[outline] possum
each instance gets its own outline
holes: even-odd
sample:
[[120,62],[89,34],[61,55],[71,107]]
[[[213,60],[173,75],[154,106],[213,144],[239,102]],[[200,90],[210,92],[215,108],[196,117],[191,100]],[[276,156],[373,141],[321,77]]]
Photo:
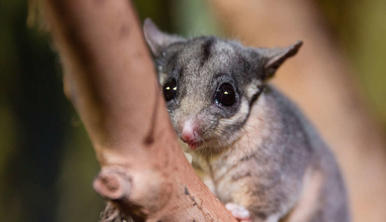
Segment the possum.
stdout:
[[185,38],[160,31],[150,19],[144,21],[144,36],[153,55],[160,84],[172,124],[178,136],[185,145],[183,149],[190,155],[192,164],[203,181],[233,215],[240,221],[269,222],[350,222],[348,199],[343,178],[333,154],[314,128],[293,102],[268,82],[283,62],[297,53],[302,44],[301,40],[288,47],[280,48],[259,48],[247,47],[236,41],[226,40],[212,36],[203,36],[191,38]]

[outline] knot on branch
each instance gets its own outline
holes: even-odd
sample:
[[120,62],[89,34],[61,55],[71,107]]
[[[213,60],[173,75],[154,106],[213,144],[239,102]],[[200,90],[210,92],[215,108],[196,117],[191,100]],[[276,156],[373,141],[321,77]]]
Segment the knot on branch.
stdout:
[[130,193],[131,185],[131,181],[132,183],[131,177],[126,174],[123,169],[121,169],[118,167],[113,167],[109,166],[107,167],[103,167],[101,171],[94,181],[93,186],[96,192],[105,198],[111,200],[121,200],[127,198]]
[[122,213],[120,211],[112,202],[108,202],[103,212],[101,212],[100,218],[99,222],[134,222],[134,220],[133,218]]
[[133,181],[132,177],[127,174],[127,169],[117,166],[104,166],[98,176],[95,179],[93,184],[95,191],[105,198],[111,201],[106,207],[103,213],[100,222],[122,222],[143,221],[148,213],[144,207],[140,204],[136,203],[135,200],[130,200],[130,198],[133,194]]

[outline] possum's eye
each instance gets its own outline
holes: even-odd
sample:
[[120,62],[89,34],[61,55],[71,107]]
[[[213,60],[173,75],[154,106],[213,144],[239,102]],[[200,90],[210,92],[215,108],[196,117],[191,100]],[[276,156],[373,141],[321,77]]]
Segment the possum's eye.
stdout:
[[167,102],[175,98],[177,93],[177,83],[175,79],[173,78],[166,82],[163,87],[163,91],[164,97]]
[[215,100],[216,104],[228,107],[234,105],[236,101],[236,96],[234,88],[230,83],[222,83],[218,88],[215,93]]

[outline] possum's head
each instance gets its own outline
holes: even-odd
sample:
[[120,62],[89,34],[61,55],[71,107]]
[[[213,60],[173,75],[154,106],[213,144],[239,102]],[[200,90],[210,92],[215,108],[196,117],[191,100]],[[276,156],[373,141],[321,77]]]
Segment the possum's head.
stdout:
[[159,76],[159,80],[173,125],[179,137],[193,149],[203,152],[216,152],[229,145],[239,138],[242,127],[248,119],[251,107],[262,92],[264,82],[272,76],[280,65],[288,58],[295,55],[302,43],[299,42],[287,48],[277,48],[273,49],[244,47],[239,43],[206,36],[189,39],[161,32],[148,18],[144,24],[144,32],[146,40],[155,58]]

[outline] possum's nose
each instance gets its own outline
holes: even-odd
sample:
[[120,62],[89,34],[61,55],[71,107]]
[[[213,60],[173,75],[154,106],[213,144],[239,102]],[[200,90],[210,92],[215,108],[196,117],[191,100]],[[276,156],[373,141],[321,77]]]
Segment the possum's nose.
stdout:
[[181,136],[180,136],[182,140],[186,143],[193,149],[197,148],[197,146],[199,146],[201,142],[201,139],[199,133],[198,125],[195,121],[191,120],[188,120],[184,122],[182,126]]
[[194,121],[190,120],[188,120],[183,123],[181,134],[181,139],[185,142],[191,142],[197,140],[199,136],[198,135],[198,129],[197,125]]

